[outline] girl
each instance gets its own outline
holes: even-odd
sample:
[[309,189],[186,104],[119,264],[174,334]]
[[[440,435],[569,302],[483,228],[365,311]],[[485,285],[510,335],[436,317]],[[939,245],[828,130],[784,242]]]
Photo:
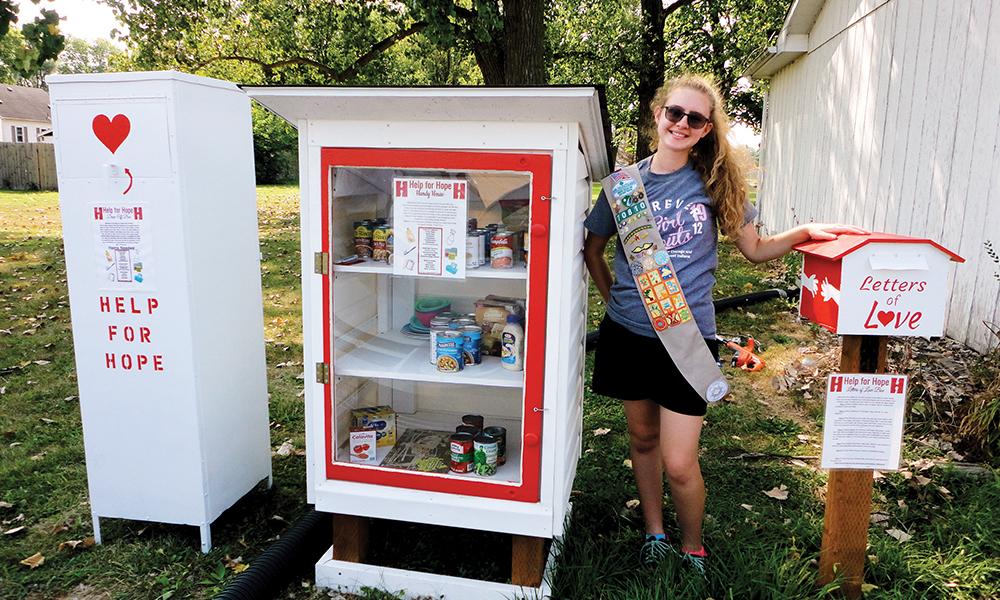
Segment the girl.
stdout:
[[[705,490],[698,459],[699,439],[707,402],[684,380],[653,328],[619,240],[614,260],[615,279],[603,256],[607,243],[618,230],[604,191],[584,223],[588,231],[584,248],[585,260],[592,279],[608,306],[601,325],[592,383],[593,392],[623,400],[629,430],[630,452],[646,530],[639,557],[646,564],[658,564],[671,550],[662,522],[663,472],[667,475],[681,532],[680,549],[682,558],[704,576],[706,553],[701,540]],[[728,122],[717,86],[701,76],[685,75],[672,80],[659,90],[651,104],[655,122],[655,154],[637,164],[652,218],[667,250],[690,312],[713,356],[718,359],[712,290],[717,259],[717,227],[731,238],[745,257],[755,264],[782,256],[796,244],[812,239],[835,239],[839,233],[865,233],[857,228],[835,225],[807,224],[761,239],[752,223],[758,212],[747,201],[744,174],[727,140]]]

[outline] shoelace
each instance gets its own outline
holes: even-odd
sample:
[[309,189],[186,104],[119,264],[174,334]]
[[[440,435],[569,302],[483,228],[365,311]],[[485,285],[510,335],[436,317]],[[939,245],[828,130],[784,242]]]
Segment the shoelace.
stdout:
[[706,561],[708,554],[704,547],[695,552],[685,551],[681,551],[682,559],[704,578],[707,580],[706,571]]
[[651,535],[647,535],[643,544],[640,550],[640,558],[643,564],[647,566],[654,566],[661,562],[671,553],[672,549],[667,539],[658,539]]

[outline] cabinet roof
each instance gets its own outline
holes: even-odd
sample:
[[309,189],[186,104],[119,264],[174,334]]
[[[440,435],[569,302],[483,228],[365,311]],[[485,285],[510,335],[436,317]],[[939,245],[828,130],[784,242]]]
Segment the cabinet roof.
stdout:
[[295,86],[241,86],[246,93],[266,108],[295,126],[299,120],[354,121],[440,121],[574,123],[579,124],[584,152],[593,178],[600,178],[609,173],[614,159],[611,143],[611,131],[603,88],[596,86],[492,87],[317,87]]

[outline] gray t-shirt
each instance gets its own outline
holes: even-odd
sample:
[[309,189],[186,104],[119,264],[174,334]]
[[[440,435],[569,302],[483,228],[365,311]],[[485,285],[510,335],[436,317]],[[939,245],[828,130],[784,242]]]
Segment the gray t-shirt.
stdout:
[[[657,174],[650,171],[650,158],[640,162],[638,166],[652,213],[660,234],[668,250],[677,277],[699,329],[705,338],[714,339],[716,333],[715,314],[711,291],[716,281],[714,273],[718,263],[716,222],[711,200],[707,197],[702,179],[690,163],[678,170],[667,174]],[[618,240],[613,263],[615,277],[607,310],[611,319],[637,334],[649,337],[657,337],[648,317],[626,259],[622,245]],[[609,238],[617,233],[611,209],[602,190],[599,198],[585,221],[585,228],[597,235]],[[748,203],[745,208],[744,224],[751,222],[757,215],[757,210]]]

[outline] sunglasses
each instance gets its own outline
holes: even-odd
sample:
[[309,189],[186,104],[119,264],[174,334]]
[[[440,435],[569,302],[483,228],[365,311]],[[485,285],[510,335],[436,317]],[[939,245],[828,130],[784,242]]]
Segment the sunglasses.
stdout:
[[709,122],[709,118],[697,112],[686,112],[679,106],[672,105],[663,107],[663,113],[667,120],[673,123],[679,123],[686,115],[689,127],[696,130],[701,129]]

